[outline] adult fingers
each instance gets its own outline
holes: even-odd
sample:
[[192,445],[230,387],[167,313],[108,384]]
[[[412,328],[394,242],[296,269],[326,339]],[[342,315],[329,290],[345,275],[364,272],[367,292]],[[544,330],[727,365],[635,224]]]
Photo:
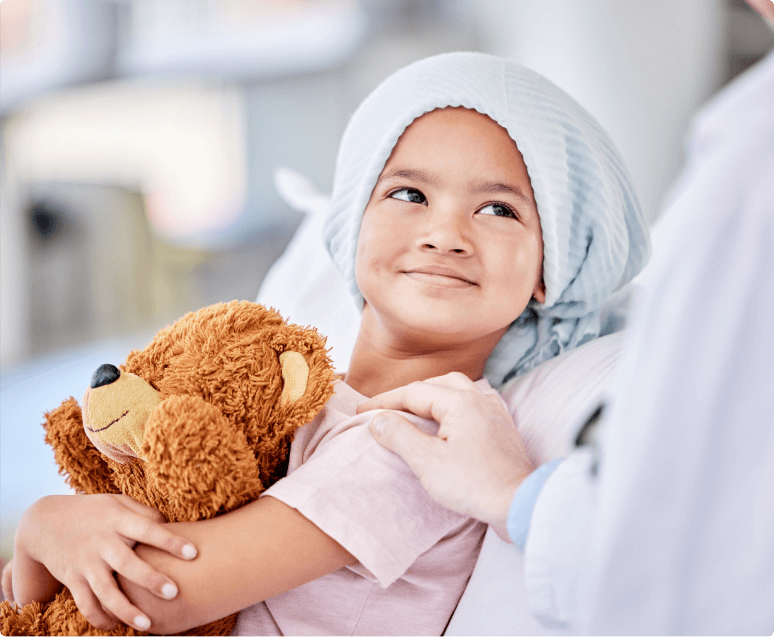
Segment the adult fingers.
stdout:
[[434,454],[438,454],[444,442],[440,439],[426,434],[420,431],[407,419],[394,412],[383,412],[376,415],[370,426],[372,433],[379,444],[402,457],[414,473],[421,478],[423,474],[427,469],[427,459]]
[[149,545],[186,560],[196,558],[197,550],[191,542],[169,530],[168,526],[161,523],[144,509],[156,511],[127,497],[122,502],[127,507],[119,513],[116,523],[116,530],[129,540]]
[[469,481],[461,483],[460,463],[455,457],[453,446],[447,441],[436,436],[428,436],[417,429],[406,419],[394,412],[384,412],[377,415],[371,423],[371,429],[376,440],[386,448],[400,455],[415,474],[431,497],[444,506],[465,515],[474,515],[475,507],[480,495],[469,497]]
[[[431,378],[413,383],[378,395],[373,397],[358,407],[358,414],[373,409],[382,408],[382,404],[399,405],[400,401],[406,399],[409,395],[416,397],[426,394],[429,399],[433,397],[433,388],[429,387],[461,391],[470,390],[482,393],[473,382],[466,375],[459,372],[452,372],[445,375]],[[405,391],[409,386],[412,390],[410,394]]]
[[452,389],[465,390],[475,390],[480,391],[472,380],[466,375],[460,372],[451,372],[442,376],[434,377],[427,379],[423,382]]
[[409,412],[419,416],[441,422],[444,416],[455,402],[459,394],[459,390],[444,386],[425,382],[416,382],[378,395],[361,404],[357,409],[357,414],[374,409],[388,409]]

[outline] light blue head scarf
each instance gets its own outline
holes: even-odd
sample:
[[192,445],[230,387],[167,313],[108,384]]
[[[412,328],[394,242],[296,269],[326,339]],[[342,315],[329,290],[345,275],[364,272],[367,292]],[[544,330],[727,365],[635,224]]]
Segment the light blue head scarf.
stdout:
[[540,363],[600,335],[600,307],[643,268],[649,255],[649,237],[646,223],[623,161],[608,135],[585,109],[544,77],[512,61],[479,53],[440,54],[414,63],[391,75],[366,98],[349,121],[338,153],[334,186],[323,235],[331,256],[346,279],[360,309],[364,301],[355,281],[355,257],[362,216],[378,177],[403,131],[418,117],[439,107],[458,106],[475,110],[490,117],[508,132],[523,156],[530,178],[540,219],[544,247],[543,270],[546,298],[542,304],[533,299],[519,318],[509,328],[488,359],[485,375],[495,387]]

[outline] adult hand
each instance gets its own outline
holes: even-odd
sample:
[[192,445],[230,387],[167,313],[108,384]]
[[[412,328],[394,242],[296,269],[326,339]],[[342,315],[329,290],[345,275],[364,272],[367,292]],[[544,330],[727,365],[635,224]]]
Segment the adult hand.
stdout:
[[447,375],[415,383],[378,395],[359,406],[358,413],[376,409],[384,409],[406,411],[438,422],[440,426],[435,436],[429,436],[418,430],[405,418],[395,412],[380,412],[371,422],[371,432],[381,445],[401,456],[418,477],[430,495],[446,507],[490,524],[503,540],[510,542],[507,530],[507,517],[512,497],[523,480],[534,469],[514,422],[498,396],[485,394],[464,374],[452,373]]
[[138,543],[153,546],[183,559],[193,559],[197,552],[189,541],[169,531],[160,512],[122,494],[97,495],[48,496],[39,500],[25,513],[17,529],[13,577],[16,602],[24,603],[50,593],[52,584],[40,567],[45,568],[51,576],[68,587],[80,611],[93,626],[106,630],[114,628],[116,618],[140,630],[148,630],[150,619],[128,600],[119,587],[114,576],[114,571],[165,600],[177,596],[177,587],[173,581],[140,559],[132,549]]

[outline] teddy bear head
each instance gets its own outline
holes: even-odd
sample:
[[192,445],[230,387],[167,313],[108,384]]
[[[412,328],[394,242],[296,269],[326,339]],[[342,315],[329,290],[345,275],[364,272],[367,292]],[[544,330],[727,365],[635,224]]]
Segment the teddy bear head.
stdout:
[[[197,475],[196,480],[212,480],[213,485],[200,485],[202,493],[229,489],[227,478],[217,475],[220,465],[230,465],[240,457],[244,471],[234,468],[233,473],[247,473],[257,467],[262,490],[282,476],[294,430],[313,419],[332,392],[333,373],[324,340],[315,330],[288,324],[275,312],[252,302],[233,302],[213,305],[190,313],[158,333],[145,349],[132,351],[122,367],[104,363],[95,371],[80,407],[72,399],[47,416],[47,440],[54,448],[57,461],[73,487],[86,493],[125,492],[163,511],[173,493],[172,476],[188,471],[182,482],[189,483],[201,464],[214,464],[209,476]],[[145,483],[152,475],[165,493],[148,493]],[[173,463],[183,464],[183,469],[164,467]],[[224,457],[219,465],[213,459],[219,452]],[[222,511],[234,507],[216,503]],[[232,490],[246,492],[244,486]],[[189,504],[181,509],[197,509]]]

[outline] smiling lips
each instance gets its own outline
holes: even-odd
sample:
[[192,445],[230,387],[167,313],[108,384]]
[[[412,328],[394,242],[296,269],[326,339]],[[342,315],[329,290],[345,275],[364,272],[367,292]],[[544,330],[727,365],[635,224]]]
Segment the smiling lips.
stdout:
[[440,286],[456,288],[467,288],[478,285],[457,270],[449,266],[437,265],[427,265],[413,268],[409,270],[400,271],[413,279],[421,282]]

